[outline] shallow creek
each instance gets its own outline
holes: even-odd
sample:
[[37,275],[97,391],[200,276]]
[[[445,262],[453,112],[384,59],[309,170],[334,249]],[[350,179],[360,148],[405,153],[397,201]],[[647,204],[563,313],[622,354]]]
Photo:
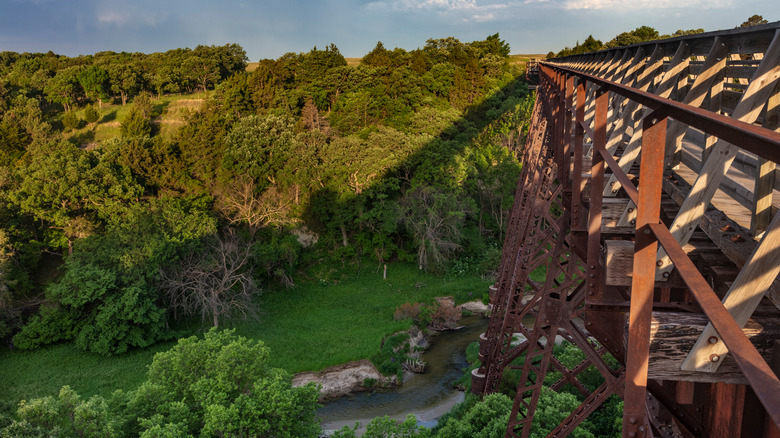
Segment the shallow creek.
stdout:
[[398,420],[404,420],[409,413],[415,415],[419,423],[427,427],[433,427],[439,417],[450,410],[454,405],[463,400],[465,394],[453,387],[453,383],[462,376],[464,370],[468,365],[465,359],[465,349],[470,343],[478,340],[480,334],[486,330],[489,319],[479,316],[462,317],[461,324],[466,326],[458,330],[444,332],[430,339],[430,347],[423,353],[422,358],[427,365],[424,373],[408,376],[401,387],[382,391],[357,393],[328,402],[318,411],[324,431],[335,431],[346,425],[352,427],[358,420],[363,428],[372,418],[388,415]]

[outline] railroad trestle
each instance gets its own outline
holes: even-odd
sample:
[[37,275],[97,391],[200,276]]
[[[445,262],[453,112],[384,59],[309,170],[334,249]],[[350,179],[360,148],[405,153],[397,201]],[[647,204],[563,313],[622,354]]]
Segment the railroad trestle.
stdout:
[[[686,36],[540,62],[538,95],[530,131],[522,155],[523,168],[510,217],[497,282],[490,289],[491,321],[480,341],[480,368],[472,372],[472,391],[484,395],[498,390],[509,369],[520,375],[506,437],[529,437],[545,375],[553,369],[563,376],[550,387],[557,391],[568,385],[585,399],[549,436],[565,437],[614,394],[624,399],[623,436],[780,437],[780,347],[775,347],[780,331],[780,235],[780,178],[776,177],[780,147],[780,22],[753,27]],[[569,369],[555,357],[554,346],[561,341],[571,342],[584,353],[585,361]],[[585,387],[577,376],[592,367],[604,378],[596,390]]]

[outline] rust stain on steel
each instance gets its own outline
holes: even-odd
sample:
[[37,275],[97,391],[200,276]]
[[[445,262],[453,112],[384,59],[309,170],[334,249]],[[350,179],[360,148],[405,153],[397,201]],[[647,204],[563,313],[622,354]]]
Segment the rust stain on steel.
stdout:
[[645,119],[643,130],[643,142],[638,209],[636,228],[629,320],[629,330],[623,429],[638,437],[645,436],[649,420],[646,416],[645,403],[649,354],[650,330],[655,280],[657,244],[647,227],[648,224],[659,222],[667,118],[654,113]]

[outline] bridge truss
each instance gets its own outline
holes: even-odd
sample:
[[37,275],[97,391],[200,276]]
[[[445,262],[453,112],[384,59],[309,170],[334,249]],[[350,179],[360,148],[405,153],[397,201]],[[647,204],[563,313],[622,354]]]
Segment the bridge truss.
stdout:
[[[674,38],[543,62],[540,67],[540,84],[530,132],[522,155],[523,167],[503,249],[499,277],[490,290],[493,313],[486,333],[480,339],[481,367],[472,373],[472,391],[483,394],[499,391],[503,380],[519,376],[506,437],[529,437],[547,372],[558,371],[562,377],[550,387],[557,391],[567,386],[585,399],[549,436],[565,437],[614,394],[624,399],[623,436],[780,437],[780,382],[777,377],[780,349],[774,346],[780,332],[780,216],[774,214],[780,201],[775,165],[780,159],[780,22],[760,26]],[[555,356],[555,344],[569,341],[582,351],[586,360],[570,369]],[[581,373],[594,368],[604,379],[594,391],[581,382]],[[544,281],[531,274],[545,271]]]

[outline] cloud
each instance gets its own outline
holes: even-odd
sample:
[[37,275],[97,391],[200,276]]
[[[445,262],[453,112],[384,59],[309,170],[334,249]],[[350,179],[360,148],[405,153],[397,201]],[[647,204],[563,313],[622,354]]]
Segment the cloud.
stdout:
[[498,20],[502,15],[497,11],[512,8],[519,8],[523,4],[515,0],[493,3],[478,2],[477,0],[379,0],[370,2],[364,7],[369,10],[412,13],[421,12],[436,13],[451,20],[463,23],[476,22],[483,23]]
[[564,0],[561,2],[548,2],[545,0],[527,0],[527,2],[542,2],[552,4],[567,10],[585,10],[589,9],[598,10],[605,9],[626,10],[649,9],[722,9],[733,5],[733,0],[691,0],[684,2],[677,0]]
[[370,9],[401,11],[432,10],[446,11],[475,10],[499,6],[507,6],[500,4],[496,4],[481,6],[478,5],[476,0],[381,0],[369,2],[366,7]]
[[155,27],[167,19],[168,14],[155,8],[150,7],[150,5],[140,5],[136,3],[126,2],[115,2],[111,1],[96,5],[95,18],[99,25],[122,28],[123,27]]

